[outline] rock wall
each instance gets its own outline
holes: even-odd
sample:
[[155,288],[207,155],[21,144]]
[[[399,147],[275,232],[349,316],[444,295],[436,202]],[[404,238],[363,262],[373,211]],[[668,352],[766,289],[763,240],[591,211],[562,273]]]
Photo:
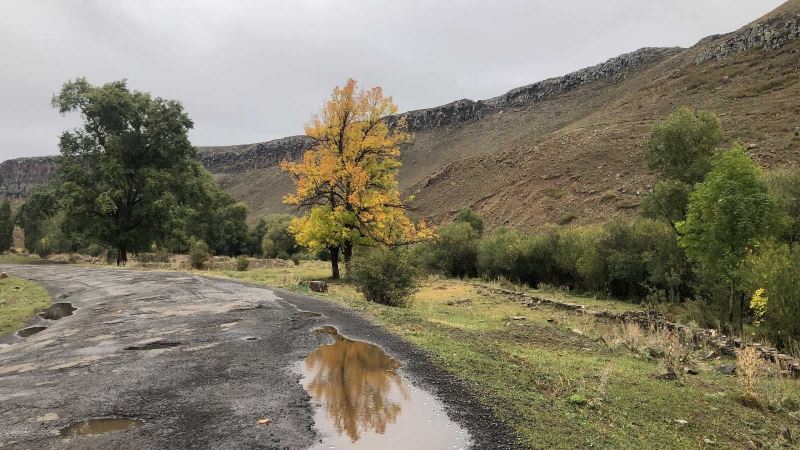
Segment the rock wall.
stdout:
[[627,74],[682,51],[678,46],[668,48],[643,48],[608,60],[600,64],[579,70],[563,76],[549,79],[514,89],[502,95],[484,100],[475,101],[464,99],[433,108],[411,111],[389,119],[394,124],[399,117],[405,117],[410,131],[419,131],[457,124],[463,122],[476,121],[488,114],[501,111],[505,108],[520,106],[555,97],[584,85],[601,80],[618,81],[624,78]]
[[[282,160],[298,160],[313,141],[304,136],[294,136],[256,144],[226,147],[198,148],[198,159],[211,172],[217,174],[232,174],[279,165]],[[57,168],[57,157],[47,157],[20,158],[0,162],[0,198],[24,198],[36,185],[46,183],[55,176]]]
[[33,157],[29,158],[21,158],[0,162],[0,197],[15,198],[20,198],[26,196],[37,185],[47,182],[54,176],[57,166],[56,161],[56,157]]
[[754,49],[775,50],[783,46],[790,41],[800,37],[800,14],[793,12],[788,12],[768,17],[762,21],[757,21],[735,32],[719,36],[715,36],[702,40],[697,44],[703,47],[693,61],[698,64],[711,60],[720,60],[729,55]]
[[198,156],[200,160],[207,169],[215,174],[228,173],[241,173],[256,169],[261,169],[277,165],[284,160],[298,160],[306,150],[314,143],[310,138],[301,135],[278,139],[266,142],[243,146],[223,147],[216,147],[211,151],[207,151],[202,147],[198,147]]

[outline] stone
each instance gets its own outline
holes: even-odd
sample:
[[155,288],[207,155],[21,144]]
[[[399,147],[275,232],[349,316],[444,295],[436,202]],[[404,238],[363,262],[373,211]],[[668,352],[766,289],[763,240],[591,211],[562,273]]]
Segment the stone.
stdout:
[[667,373],[659,375],[658,374],[655,378],[660,381],[675,381],[678,379],[678,375],[676,373],[672,372],[667,372]]
[[794,136],[796,137],[800,137],[800,127],[796,127],[794,130]]
[[747,150],[753,150],[758,148],[758,145],[754,143],[751,143],[746,146]]
[[327,283],[324,281],[312,281],[310,282],[309,283],[309,288],[314,292],[322,293],[327,292],[328,288]]
[[686,374],[693,375],[698,375],[699,373],[698,371],[692,368],[688,368],[688,367],[683,369]]
[[736,365],[734,364],[727,364],[720,366],[718,369],[719,372],[728,375],[732,375],[735,373],[736,369]]
[[9,275],[5,272],[0,272],[0,279],[4,279],[9,277]]

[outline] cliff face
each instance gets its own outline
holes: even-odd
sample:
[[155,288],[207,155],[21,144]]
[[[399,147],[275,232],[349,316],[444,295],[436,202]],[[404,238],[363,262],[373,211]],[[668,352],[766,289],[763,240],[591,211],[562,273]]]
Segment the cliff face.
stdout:
[[0,195],[9,198],[23,198],[37,185],[47,182],[52,178],[56,171],[57,166],[55,157],[34,157],[32,158],[22,158],[4,161],[0,165]]
[[298,160],[302,155],[312,144],[312,140],[305,136],[293,136],[265,142],[242,146],[220,147],[198,147],[198,158],[209,171],[216,174],[228,174],[239,173],[276,166],[285,160]]
[[794,0],[785,4],[775,12],[734,32],[719,36],[712,36],[701,41],[698,45],[703,46],[703,50],[696,56],[694,61],[697,65],[710,60],[720,60],[731,55],[755,49],[768,50],[777,50],[791,41],[800,37],[800,12],[796,9],[798,2]]
[[[579,70],[561,77],[552,78],[514,89],[502,95],[484,100],[475,101],[463,99],[438,107],[407,112],[397,117],[405,117],[410,131],[417,132],[479,120],[489,114],[500,112],[505,108],[523,106],[531,103],[553,98],[587,84],[602,80],[617,81],[624,79],[626,75],[664,58],[678,53],[683,49],[676,47],[670,48],[645,48],[610,59],[600,64]],[[397,118],[391,118],[389,122],[394,122]]]

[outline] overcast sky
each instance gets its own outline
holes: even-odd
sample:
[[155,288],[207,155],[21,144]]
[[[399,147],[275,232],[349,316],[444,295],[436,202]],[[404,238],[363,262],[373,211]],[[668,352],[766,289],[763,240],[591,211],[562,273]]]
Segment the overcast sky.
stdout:
[[251,143],[301,133],[303,124],[319,109],[333,87],[352,77],[364,86],[381,85],[403,110],[430,107],[463,98],[480,99],[499,95],[509,89],[569,72],[645,46],[690,46],[704,36],[732,31],[781,4],[780,0],[484,0],[478,1],[388,0],[179,1],[175,0],[0,0],[0,159],[57,153],[57,135],[78,123],[77,116],[62,117],[48,103],[65,80],[81,76],[96,84],[126,78],[131,88],[182,101],[196,125],[190,136],[195,145],[221,145]]

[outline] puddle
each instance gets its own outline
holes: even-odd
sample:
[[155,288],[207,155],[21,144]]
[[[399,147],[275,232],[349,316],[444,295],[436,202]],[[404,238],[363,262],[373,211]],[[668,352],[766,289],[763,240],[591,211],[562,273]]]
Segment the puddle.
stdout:
[[301,311],[295,315],[298,317],[305,318],[315,318],[322,317],[322,314],[314,312],[308,311]]
[[58,320],[68,316],[71,316],[77,308],[73,307],[71,303],[63,302],[55,303],[50,306],[42,311],[39,316],[45,319],[52,320]]
[[458,449],[468,447],[469,433],[448,418],[441,403],[430,393],[407,383],[399,371],[400,364],[383,352],[380,347],[361,341],[357,341],[341,336],[335,328],[327,326],[315,331],[330,335],[335,343],[323,345],[308,354],[302,367],[303,377],[301,381],[315,406],[315,425],[323,440],[315,448],[351,448],[355,449],[402,448]]
[[133,346],[125,347],[125,350],[151,350],[171,348],[181,345],[181,342],[161,341],[153,342],[137,346]]
[[140,420],[121,418],[101,418],[97,419],[91,419],[69,425],[60,431],[60,436],[66,438],[80,436],[91,436],[111,432],[135,428],[142,426],[144,422]]
[[34,327],[30,327],[18,330],[17,334],[18,334],[19,337],[25,338],[37,333],[38,333],[46,329],[48,327],[42,326],[32,326]]

